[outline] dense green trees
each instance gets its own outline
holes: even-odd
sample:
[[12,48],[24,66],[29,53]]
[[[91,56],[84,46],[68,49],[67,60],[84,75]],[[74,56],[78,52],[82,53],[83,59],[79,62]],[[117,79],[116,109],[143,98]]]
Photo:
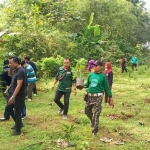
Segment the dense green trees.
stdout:
[[[35,60],[39,60],[43,57],[47,57],[59,55],[64,56],[69,56],[72,58],[77,58],[84,57],[88,59],[92,58],[97,59],[102,55],[108,58],[113,55],[110,59],[122,56],[125,53],[135,53],[136,49],[135,48],[137,44],[141,44],[150,41],[150,16],[149,12],[146,12],[144,8],[144,3],[137,1],[115,0],[81,0],[83,1],[75,0],[33,0],[35,1],[27,0],[12,0],[8,3],[0,6],[1,19],[0,28],[2,30],[8,29],[7,34],[3,35],[3,39],[0,43],[0,47],[6,54],[11,51],[22,57],[23,55],[28,54]],[[93,19],[89,19],[93,11]]]

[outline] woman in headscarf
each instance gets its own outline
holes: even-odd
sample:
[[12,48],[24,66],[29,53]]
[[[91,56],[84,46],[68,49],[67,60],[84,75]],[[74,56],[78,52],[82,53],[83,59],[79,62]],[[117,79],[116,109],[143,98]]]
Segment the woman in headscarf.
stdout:
[[[109,87],[110,85],[110,90],[112,88],[113,78],[112,66],[110,62],[106,62],[105,65],[105,69],[104,73],[106,76],[108,81]],[[108,100],[108,96],[106,92],[105,93],[105,101],[107,104]]]
[[90,60],[88,63],[88,72],[93,72],[94,70],[93,69],[95,60],[94,62],[94,60]]

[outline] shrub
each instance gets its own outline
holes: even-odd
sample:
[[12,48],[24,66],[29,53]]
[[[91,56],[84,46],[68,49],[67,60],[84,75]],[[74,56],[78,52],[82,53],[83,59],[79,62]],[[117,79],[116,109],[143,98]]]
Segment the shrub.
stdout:
[[59,67],[62,66],[63,59],[64,58],[58,55],[56,58],[52,57],[48,58],[44,58],[39,61],[36,62],[36,63],[38,70],[37,76],[40,77],[44,77],[48,78],[46,77],[51,77],[55,76],[57,72]]

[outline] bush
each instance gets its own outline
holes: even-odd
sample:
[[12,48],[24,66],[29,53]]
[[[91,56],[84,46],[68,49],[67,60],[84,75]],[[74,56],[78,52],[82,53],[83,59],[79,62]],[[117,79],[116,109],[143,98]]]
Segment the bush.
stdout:
[[57,72],[59,67],[62,66],[63,60],[64,58],[58,55],[56,58],[52,57],[48,58],[44,58],[39,61],[36,62],[36,63],[38,70],[37,76],[41,78],[41,77],[45,77],[45,78],[49,77],[53,77],[55,76]]

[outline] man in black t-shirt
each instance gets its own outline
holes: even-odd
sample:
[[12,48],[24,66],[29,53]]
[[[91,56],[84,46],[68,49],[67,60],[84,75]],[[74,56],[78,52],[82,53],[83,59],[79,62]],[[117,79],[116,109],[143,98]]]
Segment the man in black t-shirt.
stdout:
[[11,83],[12,88],[13,92],[12,96],[11,97],[8,102],[9,106],[10,105],[13,103],[14,103],[15,115],[15,126],[11,129],[14,129],[15,130],[12,135],[20,135],[21,133],[21,128],[23,125],[21,118],[21,112],[24,105],[25,98],[26,94],[26,92],[25,92],[27,83],[26,78],[26,73],[24,69],[25,68],[22,68],[20,64],[21,64],[21,60],[18,57],[14,56],[9,59],[9,64],[10,68],[15,69],[14,75]]

